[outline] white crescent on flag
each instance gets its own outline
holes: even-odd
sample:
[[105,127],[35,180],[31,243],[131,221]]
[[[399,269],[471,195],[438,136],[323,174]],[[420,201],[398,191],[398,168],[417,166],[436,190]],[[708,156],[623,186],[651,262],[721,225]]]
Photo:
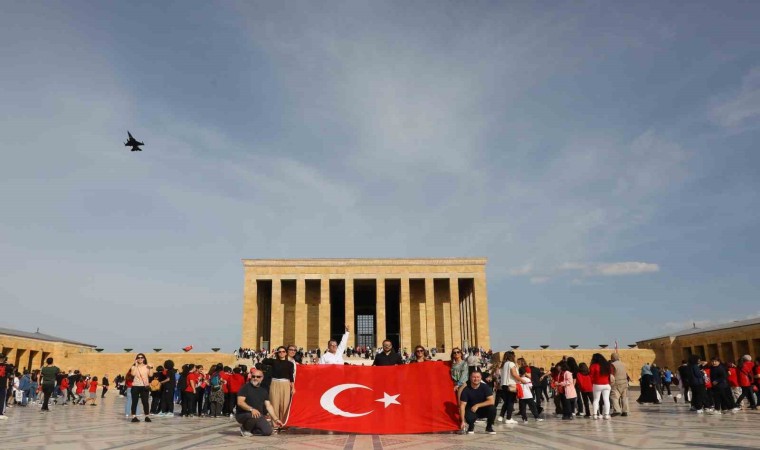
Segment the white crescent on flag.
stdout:
[[358,384],[340,384],[329,389],[320,397],[320,406],[327,411],[335,415],[350,418],[359,417],[367,415],[373,412],[373,411],[362,413],[351,413],[342,410],[335,405],[335,397],[345,390],[359,388],[371,390],[371,388]]

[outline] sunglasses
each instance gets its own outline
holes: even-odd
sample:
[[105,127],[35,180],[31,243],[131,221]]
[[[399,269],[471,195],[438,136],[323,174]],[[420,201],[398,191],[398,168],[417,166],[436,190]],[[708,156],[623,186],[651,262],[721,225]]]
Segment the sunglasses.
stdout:
[[255,375],[250,378],[257,379],[261,379],[264,377],[259,375]]
[[452,352],[455,354],[461,354],[462,352],[457,350]]
[[294,352],[297,350],[293,348],[289,348],[291,349],[288,349],[288,351],[293,351]]
[[137,356],[136,359],[145,359],[145,357],[143,356]]
[[421,349],[417,349],[417,350],[414,351],[416,352],[423,352],[425,351]]

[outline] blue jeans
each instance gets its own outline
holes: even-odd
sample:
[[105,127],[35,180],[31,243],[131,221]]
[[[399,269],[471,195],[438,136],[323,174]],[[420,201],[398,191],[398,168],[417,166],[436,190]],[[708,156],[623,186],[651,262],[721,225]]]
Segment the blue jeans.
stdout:
[[131,391],[131,387],[128,387],[125,392],[126,403],[125,404],[125,415],[129,415],[131,411],[132,398]]

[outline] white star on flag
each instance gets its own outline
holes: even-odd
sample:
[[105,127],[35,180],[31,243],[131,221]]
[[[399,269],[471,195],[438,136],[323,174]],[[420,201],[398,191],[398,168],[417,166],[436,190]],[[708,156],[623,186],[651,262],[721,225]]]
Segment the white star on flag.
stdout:
[[397,398],[400,394],[394,395],[392,396],[384,392],[384,397],[381,399],[376,399],[375,401],[384,403],[386,409],[389,405],[394,404],[400,405],[400,403],[396,400]]

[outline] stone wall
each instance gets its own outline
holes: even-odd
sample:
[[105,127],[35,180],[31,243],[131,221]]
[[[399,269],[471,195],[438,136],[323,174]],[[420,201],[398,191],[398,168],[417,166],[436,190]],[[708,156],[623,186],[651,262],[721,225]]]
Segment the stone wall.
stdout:
[[[78,369],[83,373],[101,377],[107,373],[112,379],[119,373],[123,374],[134,362],[137,352],[123,353],[93,353],[75,354],[54,363],[63,370]],[[235,359],[232,354],[224,353],[189,353],[144,353],[150,365],[156,367],[163,364],[167,360],[172,360],[177,368],[189,363],[200,364],[207,368],[214,364],[221,363],[228,366],[235,366]]]

